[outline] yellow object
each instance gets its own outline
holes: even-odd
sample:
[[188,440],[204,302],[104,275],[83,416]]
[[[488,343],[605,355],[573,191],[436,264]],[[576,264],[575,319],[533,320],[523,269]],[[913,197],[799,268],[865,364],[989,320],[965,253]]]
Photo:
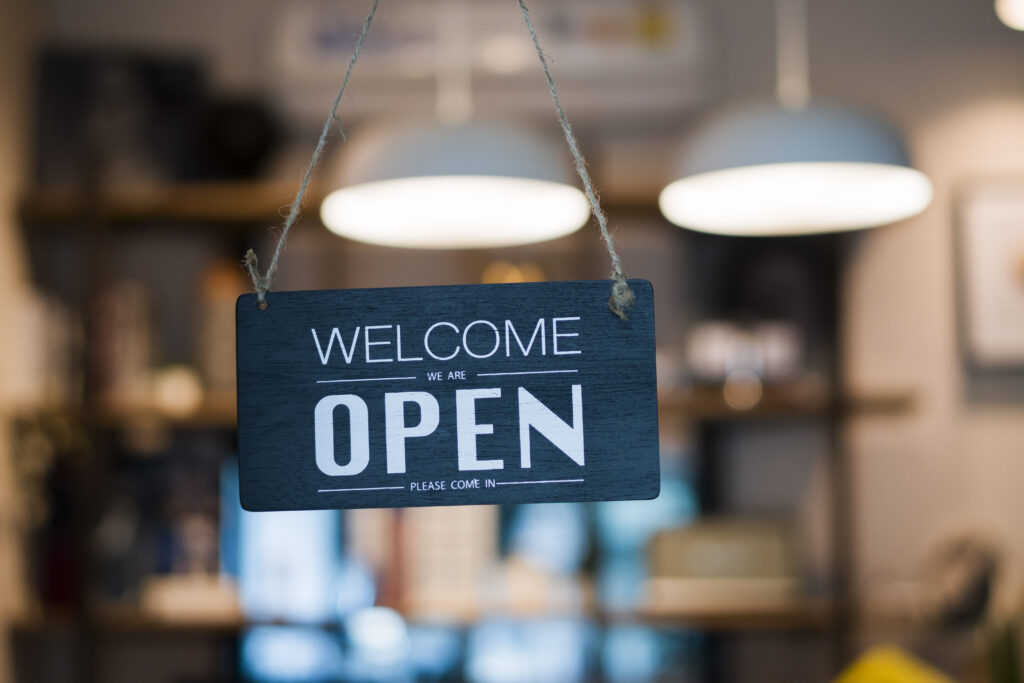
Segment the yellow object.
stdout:
[[898,648],[890,646],[872,648],[846,669],[833,683],[954,683],[954,681],[936,669],[920,661]]

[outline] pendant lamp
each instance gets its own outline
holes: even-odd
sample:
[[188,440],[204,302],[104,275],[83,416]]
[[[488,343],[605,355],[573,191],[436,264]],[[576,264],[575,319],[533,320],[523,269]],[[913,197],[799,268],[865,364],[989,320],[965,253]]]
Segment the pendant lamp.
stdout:
[[478,123],[447,125],[394,125],[366,131],[348,145],[337,177],[341,188],[328,195],[321,206],[321,218],[330,231],[353,240],[394,247],[448,249],[511,246],[562,237],[581,228],[589,219],[589,206],[582,192],[567,182],[564,161],[557,156],[558,145],[548,145],[526,132],[512,127]]
[[899,134],[871,115],[847,109],[808,104],[806,0],[777,0],[778,103],[726,109],[700,127],[679,152],[673,168],[676,179],[663,190],[658,201],[663,214],[675,224],[699,231],[727,235],[785,235],[823,233],[880,226],[920,213],[931,201],[932,189],[928,177],[913,168]]
[[564,236],[581,228],[589,220],[589,205],[584,194],[570,183],[569,161],[558,156],[561,147],[516,127],[472,120],[469,12],[466,0],[449,0],[438,5],[438,124],[394,123],[363,130],[346,145],[333,180],[337,189],[328,195],[321,206],[321,220],[330,231],[347,238],[385,246],[430,249],[484,248],[527,244]]
[[995,7],[996,13],[1002,23],[1011,28],[1017,30],[1024,30],[1024,0],[995,0]]

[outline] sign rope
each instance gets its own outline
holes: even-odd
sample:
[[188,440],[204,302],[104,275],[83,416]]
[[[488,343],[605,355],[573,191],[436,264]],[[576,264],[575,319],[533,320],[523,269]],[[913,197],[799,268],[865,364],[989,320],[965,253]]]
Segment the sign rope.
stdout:
[[343,95],[381,0],[373,0],[370,10],[354,48],[352,57],[341,85],[330,110],[296,196],[291,204],[269,267],[264,275],[260,275],[258,268],[258,260],[254,251],[250,247],[245,256],[244,261],[258,296],[258,306],[263,311],[267,306],[265,296],[270,287],[278,266],[279,258],[284,248],[288,234],[298,217],[304,196],[309,184],[314,169],[319,161],[325,147],[328,135],[333,124],[337,124],[344,138],[344,134],[337,112]]
[[609,301],[609,308],[623,320],[627,319],[626,310],[633,304],[635,297],[629,286],[607,224],[607,219],[600,205],[599,197],[593,186],[585,161],[565,112],[560,102],[556,87],[550,69],[548,59],[541,46],[524,0],[518,0],[521,11],[543,69],[567,144],[574,159],[576,170],[582,182],[594,216],[597,222],[612,262],[614,283]]
[[[550,68],[548,59],[541,46],[524,0],[517,1],[542,67],[567,144],[574,160],[576,170],[581,180],[593,214],[597,222],[612,263],[612,293],[609,299],[609,308],[623,320],[627,319],[627,310],[633,305],[635,298],[624,273],[608,227],[607,218],[601,206],[598,194],[594,187],[571,125],[561,104]],[[363,44],[381,0],[374,0],[355,47],[345,76],[330,111],[297,194],[291,205],[271,262],[265,274],[260,276],[257,257],[252,249],[247,250],[244,261],[258,296],[258,305],[261,310],[268,306],[264,296],[269,289],[288,235],[298,216],[313,171],[321,156],[332,125],[336,123],[340,126],[337,111]]]

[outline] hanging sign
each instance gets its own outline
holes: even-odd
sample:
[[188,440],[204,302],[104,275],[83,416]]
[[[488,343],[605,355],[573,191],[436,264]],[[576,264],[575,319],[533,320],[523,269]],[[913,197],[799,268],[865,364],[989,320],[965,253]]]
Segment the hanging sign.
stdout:
[[608,309],[609,281],[602,281],[266,293],[267,308],[260,310],[256,293],[240,296],[236,309],[240,484],[242,507],[253,511],[641,499],[657,497],[660,486],[658,452],[653,295],[649,281],[629,280],[637,300],[624,321]]

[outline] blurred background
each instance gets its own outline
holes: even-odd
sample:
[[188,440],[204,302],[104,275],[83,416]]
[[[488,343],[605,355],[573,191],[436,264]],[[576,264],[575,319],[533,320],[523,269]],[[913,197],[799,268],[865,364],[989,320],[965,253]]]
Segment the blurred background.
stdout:
[[[695,681],[1018,681],[1024,525],[1024,34],[1013,29],[1014,3],[985,0],[779,0],[547,0],[534,8],[536,27],[602,199],[627,273],[653,281],[656,296],[662,493],[655,501],[304,513],[244,513],[238,505],[234,381],[234,301],[251,287],[239,262],[250,246],[267,262],[369,8],[369,0],[0,0],[0,682],[424,681]],[[369,243],[320,205],[332,191],[386,176],[380,167],[486,155],[486,145],[415,147],[396,132],[401,122],[448,128],[486,121],[492,132],[518,130],[552,158],[542,169],[576,186],[546,85],[516,3],[505,0],[387,0],[371,29],[273,287],[282,290],[607,278],[610,266],[595,226],[578,219],[547,242],[472,245],[466,236],[424,245],[412,229],[421,210],[402,215],[387,246]],[[665,186],[701,173],[774,161],[872,161],[873,143],[814,108],[821,102],[886,124],[879,154],[911,179],[837,196],[797,177],[732,191],[694,216],[674,214]],[[469,234],[491,234],[512,215],[519,226],[545,223],[508,199],[473,204]],[[758,113],[757,104],[828,137],[802,147],[767,119],[730,129],[730,112]],[[867,214],[879,197],[911,202],[894,214]],[[385,193],[368,214],[406,205]],[[812,216],[793,207],[808,198],[827,211]],[[683,210],[717,189],[699,184]],[[734,159],[736,146],[762,154],[756,161]]]

